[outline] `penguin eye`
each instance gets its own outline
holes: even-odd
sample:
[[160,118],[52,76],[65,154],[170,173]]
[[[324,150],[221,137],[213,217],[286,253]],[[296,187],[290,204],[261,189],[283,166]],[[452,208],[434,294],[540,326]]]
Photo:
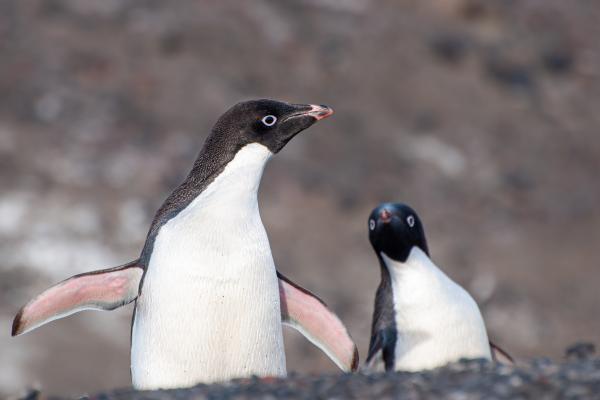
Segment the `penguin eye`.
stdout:
[[406,221],[410,228],[414,227],[415,223],[415,219],[413,215],[409,215],[406,220]]
[[371,219],[369,222],[369,226],[370,230],[374,230],[375,228],[375,224],[376,226],[375,220]]
[[269,127],[274,125],[276,123],[277,119],[274,115],[268,115],[264,117],[261,120],[263,124]]

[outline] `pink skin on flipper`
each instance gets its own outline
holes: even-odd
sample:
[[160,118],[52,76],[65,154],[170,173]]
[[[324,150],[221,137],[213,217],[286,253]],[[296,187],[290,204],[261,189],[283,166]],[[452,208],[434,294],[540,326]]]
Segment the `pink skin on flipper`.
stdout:
[[20,310],[13,322],[12,335],[16,336],[31,330],[53,320],[87,309],[104,310],[111,310],[133,301],[137,297],[139,285],[143,272],[134,262],[121,267],[74,276],[48,289],[30,302]]
[[282,275],[278,274],[282,318],[282,322],[301,332],[305,337],[322,350],[345,372],[355,371],[358,366],[358,353],[357,348],[343,324],[335,314],[319,299],[311,293],[297,286]]

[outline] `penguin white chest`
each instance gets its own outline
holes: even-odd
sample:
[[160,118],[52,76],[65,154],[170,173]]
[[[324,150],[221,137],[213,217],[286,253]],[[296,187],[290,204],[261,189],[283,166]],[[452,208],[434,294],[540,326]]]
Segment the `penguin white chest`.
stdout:
[[449,278],[418,248],[414,247],[405,263],[396,262],[383,255],[391,275],[396,317],[396,327],[398,332],[395,353],[395,369],[413,371],[436,368],[463,358],[491,358],[490,347],[484,322],[478,307],[472,297],[461,287]]
[[267,236],[260,218],[256,196],[263,168],[271,153],[263,145],[251,144],[241,149],[219,176],[190,204],[161,228],[156,238],[140,296],[137,301],[132,340],[132,376],[134,387],[141,389],[167,388],[189,386],[201,382],[212,382],[253,375],[281,376],[286,374],[277,276]]

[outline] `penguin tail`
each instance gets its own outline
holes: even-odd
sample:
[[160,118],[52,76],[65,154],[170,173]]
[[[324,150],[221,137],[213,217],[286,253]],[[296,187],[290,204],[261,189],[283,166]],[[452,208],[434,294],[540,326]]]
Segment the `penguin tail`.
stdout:
[[499,363],[509,365],[514,365],[515,361],[513,357],[506,351],[491,341],[489,342],[492,355],[492,360]]
[[112,310],[129,303],[137,298],[141,280],[144,270],[137,259],[127,264],[113,268],[85,273],[74,276],[51,287],[32,300],[19,310],[13,321],[12,328],[12,336],[17,336],[30,331],[53,320],[59,319],[83,310]]

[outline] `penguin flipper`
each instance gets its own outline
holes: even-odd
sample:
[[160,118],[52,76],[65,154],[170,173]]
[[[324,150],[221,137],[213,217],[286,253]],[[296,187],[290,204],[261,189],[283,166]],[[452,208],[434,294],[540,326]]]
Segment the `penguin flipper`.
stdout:
[[383,368],[387,371],[394,370],[394,358],[395,336],[392,329],[381,329],[373,334],[371,338],[368,355],[365,363],[365,367],[370,370],[375,370],[379,368],[378,364],[383,364]]
[[319,348],[341,369],[346,372],[357,371],[359,358],[357,347],[350,336],[345,326],[340,320],[327,306],[322,300],[307,290],[292,282],[278,271],[282,323],[298,331],[312,343]]
[[372,336],[366,361],[364,362],[368,365],[372,363],[377,356],[381,356],[383,347],[383,341],[384,343],[382,332],[381,330]]
[[129,303],[137,298],[140,282],[144,271],[139,264],[139,259],[127,264],[117,267],[80,274],[65,280],[48,289],[22,307],[14,319],[12,327],[12,337],[25,333],[54,320],[59,319],[83,310],[112,310]]
[[490,341],[489,343],[493,361],[496,362],[508,365],[513,365],[515,362],[513,357],[506,351],[494,343]]

